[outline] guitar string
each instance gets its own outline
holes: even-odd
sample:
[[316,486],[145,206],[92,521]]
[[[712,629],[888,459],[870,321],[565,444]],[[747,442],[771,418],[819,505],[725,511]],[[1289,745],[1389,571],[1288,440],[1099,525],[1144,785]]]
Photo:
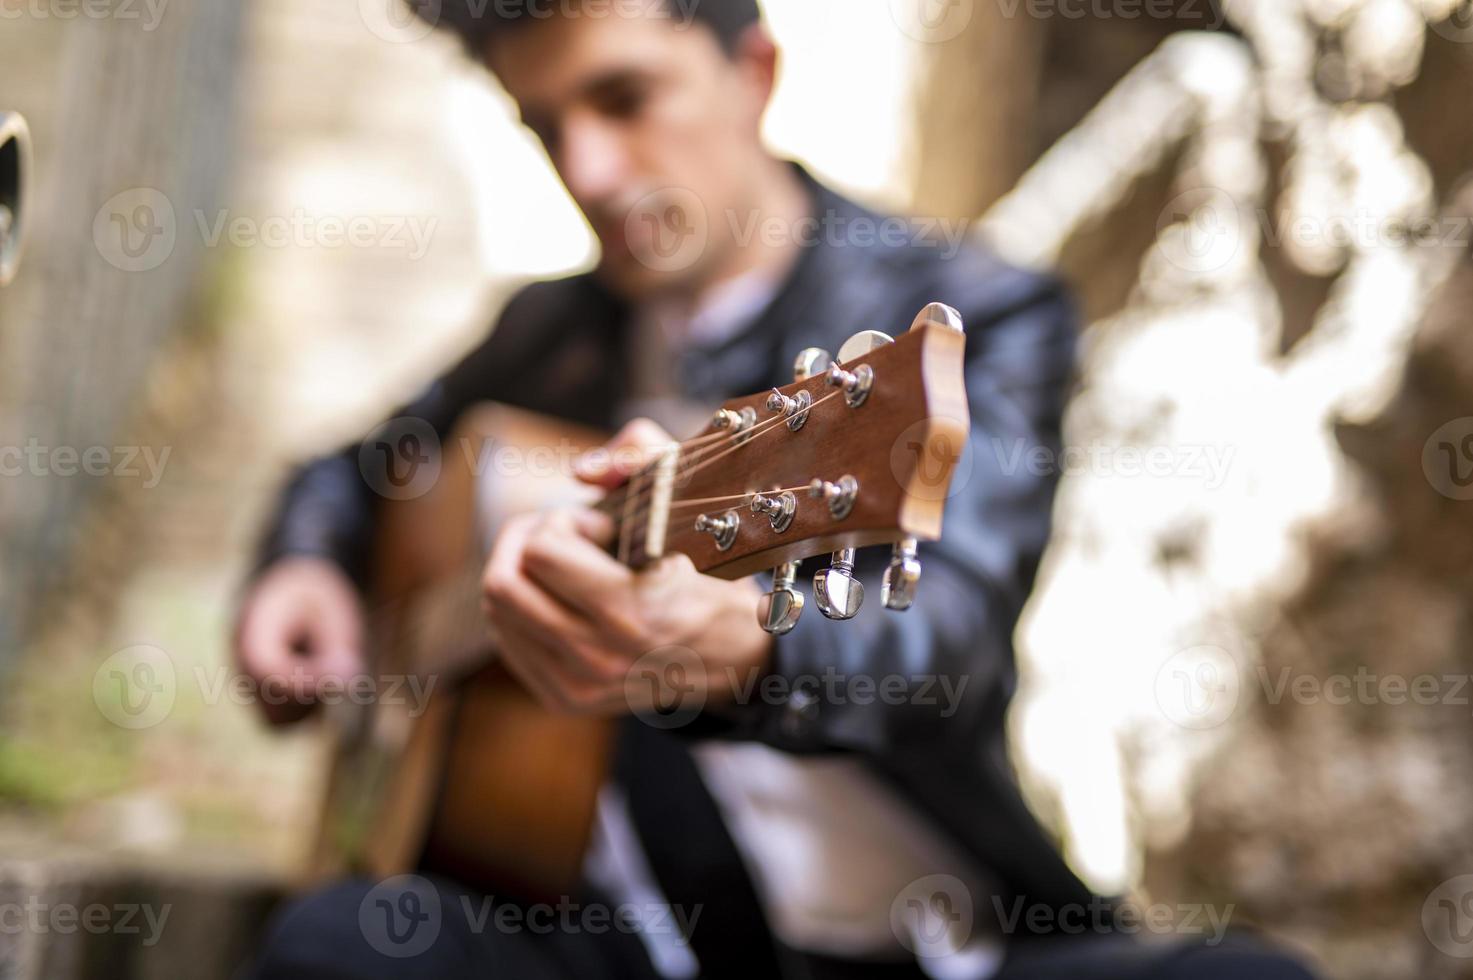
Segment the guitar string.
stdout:
[[[692,464],[677,474],[677,478],[687,478],[734,453],[753,442],[762,435],[776,430],[776,423],[787,422],[787,416],[775,416],[742,434],[745,438],[715,455]],[[650,508],[646,507],[620,518],[616,518],[616,522],[633,522],[645,515]],[[842,391],[835,391],[813,402],[808,411],[843,393]],[[653,488],[639,491],[638,497],[648,498],[653,496]],[[673,498],[670,503],[674,504],[689,498]]]
[[[758,436],[774,430],[770,425],[760,431],[756,429],[750,430],[752,436],[714,456],[688,468],[686,475],[691,475],[723,459],[754,441]],[[622,518],[615,518],[615,532],[622,538],[625,531],[638,531],[641,519],[649,512],[650,508],[646,508]],[[809,409],[815,408],[830,399],[842,395],[843,391],[835,391],[815,401]],[[675,498],[670,501],[670,506],[683,505],[690,503],[690,498]],[[785,421],[784,417],[778,416],[769,421]],[[752,494],[736,495],[751,497]],[[767,491],[771,492],[786,492],[784,491]]]
[[[654,459],[628,475],[626,484],[612,490],[599,502],[598,507],[622,505],[627,497],[631,487],[640,479],[654,476],[662,460],[659,452]],[[707,444],[718,442],[730,438],[731,433],[718,431],[667,445],[664,452],[673,446],[677,451],[677,460],[681,459],[682,451],[689,447],[703,448]]]
[[[631,496],[638,498],[652,494],[652,488],[635,490],[639,481],[652,479],[661,461],[657,459],[631,475],[626,485],[611,492],[595,506],[599,509],[615,510],[625,505]],[[719,446],[704,447],[687,455],[677,453],[676,476],[682,475],[681,465],[685,463],[687,472],[703,453],[720,451],[723,447]],[[755,435],[772,427],[774,423],[784,421],[787,416],[773,416],[758,423],[744,432],[735,434],[743,437],[743,442],[750,441]],[[733,439],[734,433],[718,432],[691,440],[689,442],[713,443]],[[676,447],[686,445],[682,443]]]
[[779,494],[787,492],[797,493],[808,489],[808,485],[761,491],[756,491],[725,496],[695,499],[682,499],[678,501],[672,501],[670,505],[671,509],[681,509],[693,507],[707,506],[733,500],[748,500],[761,494]]
[[[694,463],[694,457],[700,455],[700,451],[690,453],[688,457],[678,452],[685,447],[702,444],[701,451],[716,451],[722,447],[716,446],[706,448],[703,444],[731,440],[735,434],[743,436],[744,443],[761,432],[773,427],[779,422],[786,422],[791,417],[785,414],[772,416],[756,423],[752,428],[736,434],[720,431],[697,437],[674,444],[677,450],[677,467],[689,457]],[[631,475],[625,485],[612,491],[594,507],[601,510],[614,510],[625,504],[639,480],[653,477],[661,462],[658,457]],[[819,404],[842,392],[832,392],[813,401],[805,411],[810,411]],[[640,490],[638,494],[643,495],[652,491]]]
[[[640,481],[652,481],[660,461],[656,461],[630,477],[626,485],[611,492],[593,506],[607,513],[617,510],[627,505],[632,497],[637,500],[653,496],[653,485],[639,487]],[[732,447],[717,445],[703,448],[686,456],[677,456],[675,476],[677,480],[690,473],[697,465],[705,462],[710,453],[729,452]],[[773,416],[736,435],[742,438],[737,447],[751,441],[758,435],[773,428],[775,424],[786,420],[787,416]],[[729,441],[736,437],[732,434],[723,432],[700,438],[706,441]]]

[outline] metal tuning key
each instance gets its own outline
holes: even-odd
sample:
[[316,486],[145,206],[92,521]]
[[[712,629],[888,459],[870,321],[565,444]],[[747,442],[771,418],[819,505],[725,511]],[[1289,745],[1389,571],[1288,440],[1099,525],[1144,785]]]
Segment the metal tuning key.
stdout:
[[883,576],[882,601],[887,610],[902,611],[909,609],[913,603],[922,570],[921,562],[917,556],[918,543],[915,537],[905,537],[894,545],[890,562]]
[[748,437],[749,432],[757,423],[757,414],[754,408],[748,406],[743,408],[738,412],[723,408],[716,412],[712,420],[712,426],[717,429],[730,432],[738,441]]
[[855,549],[848,548],[833,553],[830,566],[816,573],[814,579],[814,592],[815,600],[824,616],[832,620],[847,620],[854,617],[862,605],[864,594],[863,584],[853,575]]
[[767,411],[785,416],[787,420],[786,424],[791,431],[799,431],[807,421],[813,400],[808,391],[802,390],[795,396],[784,396],[779,389],[774,388],[769,395],[766,404]]
[[833,520],[843,520],[851,513],[859,491],[859,485],[857,479],[851,475],[843,475],[837,483],[828,482],[821,479],[814,479],[809,486],[809,496],[826,501]]
[[765,515],[770,519],[773,531],[780,533],[787,530],[791,524],[796,511],[796,499],[793,493],[785,491],[772,496],[766,496],[756,493],[751,500],[751,510],[754,515]]
[[805,601],[804,596],[794,588],[799,563],[795,561],[778,566],[774,571],[773,589],[764,595],[758,606],[758,622],[765,631],[774,635],[784,635],[795,627],[803,610]]
[[839,366],[894,342],[893,338],[883,332],[872,330],[864,330],[850,337],[839,350],[837,363],[830,365],[827,374],[828,386],[841,388],[845,392],[846,401],[851,408],[857,408],[865,402],[874,384],[874,371],[867,365],[860,365],[850,372]]
[[841,363],[847,363],[855,359],[887,345],[894,343],[894,338],[880,331],[872,330],[865,330],[857,333],[850,337],[840,348],[837,360]]
[[874,381],[874,370],[867,364],[858,365],[853,372],[846,371],[837,364],[829,366],[826,379],[829,386],[842,389],[847,403],[851,408],[858,408],[864,403],[873,387]]
[[800,382],[808,380],[824,373],[833,360],[829,353],[819,348],[805,348],[796,358],[794,364],[794,380]]
[[954,308],[938,302],[931,302],[917,316],[909,329],[913,330],[928,326],[937,326],[958,332],[964,332],[964,325],[960,313]]
[[735,542],[740,525],[740,516],[737,511],[731,510],[717,517],[704,514],[699,515],[694,525],[696,532],[712,534],[717,547],[721,551],[729,550]]

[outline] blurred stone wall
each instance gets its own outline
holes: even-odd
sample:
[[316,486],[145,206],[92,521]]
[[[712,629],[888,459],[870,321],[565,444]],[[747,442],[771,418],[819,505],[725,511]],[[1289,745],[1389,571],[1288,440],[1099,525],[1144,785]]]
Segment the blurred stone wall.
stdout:
[[[1239,914],[1311,949],[1342,979],[1472,976],[1473,794],[1465,774],[1473,744],[1473,591],[1473,473],[1473,333],[1473,250],[1463,243],[1457,268],[1441,287],[1415,337],[1395,397],[1374,418],[1336,427],[1337,440],[1361,479],[1362,491],[1346,511],[1310,530],[1304,541],[1310,569],[1261,637],[1259,662],[1243,665],[1233,732],[1196,772],[1190,832],[1153,858],[1148,881],[1155,891],[1237,906]],[[1447,216],[1457,226],[1473,228],[1472,194]]]
[[[1231,0],[1215,35],[1156,18],[1051,18],[1026,30],[1041,37],[1039,90],[1005,95],[1037,109],[1031,129],[992,132],[991,139],[1041,139],[1022,177],[983,216],[981,233],[1014,261],[1061,269],[1080,299],[1086,322],[1079,393],[1069,411],[1055,538],[1018,638],[1025,676],[1013,720],[1018,760],[1034,806],[1057,830],[1070,859],[1095,885],[1178,911],[1204,902],[1236,926],[1263,928],[1345,978],[1463,977],[1473,946],[1473,883],[1466,842],[1473,801],[1460,778],[1469,731],[1468,644],[1466,483],[1473,474],[1466,339],[1470,302],[1468,198],[1458,196],[1473,165],[1473,116],[1459,108],[1473,88],[1473,5],[1395,0]],[[921,118],[919,146],[953,158],[950,173],[977,154],[944,138],[946,113]],[[962,187],[930,188],[962,213],[990,198],[993,174]],[[1340,683],[1369,677],[1371,695],[1336,704]],[[1396,692],[1419,677],[1437,688],[1424,705]],[[1030,86],[1026,76],[1002,74],[985,84]],[[932,57],[934,86],[955,56]]]
[[[26,476],[11,479],[0,516],[0,631],[0,672],[15,667],[20,646],[53,611],[46,606],[67,574],[73,547],[95,545],[85,534],[89,509],[125,479],[80,471],[77,458],[89,450],[103,452],[104,462],[91,461],[91,469],[131,469],[120,459],[130,423],[146,412],[151,370],[165,345],[199,325],[204,246],[172,234],[174,210],[217,207],[232,147],[235,68],[239,52],[240,22],[237,5],[213,0],[185,0],[160,7],[93,5],[85,17],[42,3],[6,13],[6,43],[17,49],[0,67],[0,101],[13,76],[37,123],[31,227],[25,265],[5,295],[0,382],[7,410],[0,418],[0,440],[28,451]],[[43,92],[25,91],[40,78],[52,82]],[[49,64],[32,61],[41,52],[51,53]]]
[[[173,911],[158,943],[139,935],[28,929],[0,943],[0,975],[25,978],[231,975],[253,943],[269,904],[300,868],[314,818],[322,762],[313,732],[267,733],[249,702],[230,696],[228,638],[236,591],[270,499],[294,461],[337,444],[413,390],[484,331],[511,279],[488,274],[474,177],[453,123],[494,105],[447,38],[403,40],[365,5],[227,4],[170,0],[155,31],[135,23],[55,19],[46,3],[0,21],[0,101],[28,113],[38,141],[38,230],[18,281],[0,296],[1,444],[138,446],[163,462],[154,479],[81,479],[50,471],[0,487],[0,528],[5,532],[0,600],[35,612],[29,629],[0,648],[8,674],[0,710],[0,897],[47,908],[126,904]],[[108,695],[111,673],[142,664],[164,685],[157,712],[128,717]],[[159,247],[107,236],[146,216]],[[356,243],[330,230],[356,224],[372,233]]]

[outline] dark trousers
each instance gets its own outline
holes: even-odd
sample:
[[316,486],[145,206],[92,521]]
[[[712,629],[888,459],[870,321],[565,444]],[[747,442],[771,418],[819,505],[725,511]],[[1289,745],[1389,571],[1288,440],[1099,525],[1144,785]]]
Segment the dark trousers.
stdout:
[[[526,980],[660,980],[637,933],[634,917],[644,911],[614,906],[595,897],[540,905],[492,900],[438,880],[407,876],[386,882],[350,881],[294,902],[279,914],[253,967],[245,975],[253,980],[387,980],[483,978]],[[1313,980],[1304,966],[1237,935],[1216,946],[1178,942],[1167,945],[1138,942],[1119,936],[1090,936],[1015,944],[995,980]],[[793,980],[925,980],[916,963],[858,963],[779,951],[784,976]],[[738,962],[723,962],[707,974],[759,977]],[[646,919],[645,928],[675,929],[674,921]]]

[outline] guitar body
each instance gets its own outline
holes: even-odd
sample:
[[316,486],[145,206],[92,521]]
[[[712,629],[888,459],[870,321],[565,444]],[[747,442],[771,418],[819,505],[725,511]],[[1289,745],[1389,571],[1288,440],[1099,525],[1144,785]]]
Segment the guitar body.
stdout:
[[411,500],[382,500],[375,546],[370,646],[377,651],[372,670],[380,693],[372,705],[334,705],[332,756],[313,863],[317,877],[361,872],[378,878],[419,869],[443,871],[470,885],[542,898],[566,893],[577,881],[611,747],[612,727],[609,721],[556,715],[543,708],[494,661],[494,643],[479,605],[479,572],[500,525],[513,515],[597,496],[565,474],[575,454],[604,442],[599,434],[513,408],[487,404],[471,412],[443,448],[440,476],[428,493]]

